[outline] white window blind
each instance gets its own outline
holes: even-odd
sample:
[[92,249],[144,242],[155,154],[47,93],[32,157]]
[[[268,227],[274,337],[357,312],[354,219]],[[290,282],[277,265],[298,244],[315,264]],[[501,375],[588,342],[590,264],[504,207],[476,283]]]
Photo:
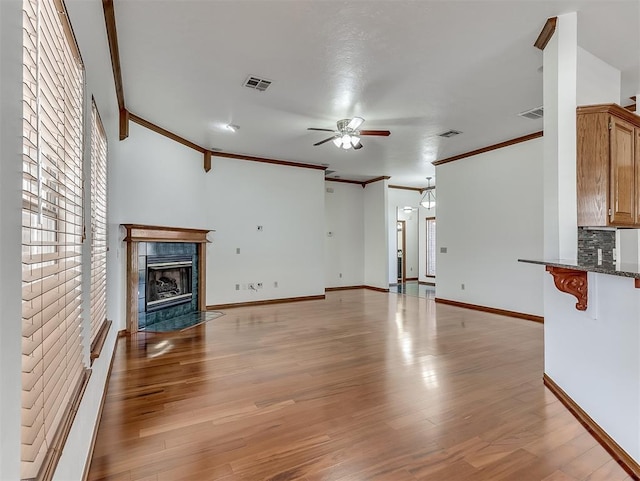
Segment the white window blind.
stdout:
[[436,277],[436,218],[426,218],[426,246],[427,250],[426,261],[426,276],[431,277]]
[[91,127],[91,287],[90,304],[91,314],[90,318],[92,353],[94,350],[93,346],[106,321],[106,288],[107,214],[107,138],[94,100],[92,104]]
[[81,250],[83,222],[82,191],[82,157],[83,69],[75,44],[72,40],[61,0],[23,0],[23,199],[22,222],[22,424],[21,437],[22,479],[49,479],[59,456],[60,444],[68,432],[74,408],[87,376],[82,359],[81,304]]

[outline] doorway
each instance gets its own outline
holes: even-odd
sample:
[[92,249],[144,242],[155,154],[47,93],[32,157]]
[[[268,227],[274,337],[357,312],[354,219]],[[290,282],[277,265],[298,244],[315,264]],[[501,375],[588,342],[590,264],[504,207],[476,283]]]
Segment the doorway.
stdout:
[[398,220],[397,223],[397,273],[396,277],[398,283],[406,283],[406,224],[404,220]]

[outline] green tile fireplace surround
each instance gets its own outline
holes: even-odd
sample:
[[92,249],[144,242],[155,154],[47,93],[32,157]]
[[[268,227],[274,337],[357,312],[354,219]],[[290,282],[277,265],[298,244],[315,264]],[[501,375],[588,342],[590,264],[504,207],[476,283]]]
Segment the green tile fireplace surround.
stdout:
[[[150,324],[161,323],[167,324],[167,320],[173,317],[187,316],[206,311],[206,244],[210,241],[206,238],[210,230],[193,229],[162,226],[151,226],[136,224],[122,224],[126,232],[125,239],[127,250],[127,333],[134,333],[141,329],[152,330]],[[192,283],[193,298],[188,302],[170,306],[161,311],[147,312],[145,299],[147,266],[146,262],[147,256],[161,256],[170,254],[197,259],[192,269]]]

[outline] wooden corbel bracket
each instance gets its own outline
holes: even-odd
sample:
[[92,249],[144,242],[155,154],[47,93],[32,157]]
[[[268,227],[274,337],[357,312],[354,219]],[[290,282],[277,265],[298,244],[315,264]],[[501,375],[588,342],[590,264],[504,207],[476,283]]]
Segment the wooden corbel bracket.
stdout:
[[585,311],[587,307],[588,286],[587,281],[587,273],[588,272],[552,266],[547,266],[546,269],[553,277],[556,288],[561,291],[575,296],[578,301],[575,306],[577,310]]

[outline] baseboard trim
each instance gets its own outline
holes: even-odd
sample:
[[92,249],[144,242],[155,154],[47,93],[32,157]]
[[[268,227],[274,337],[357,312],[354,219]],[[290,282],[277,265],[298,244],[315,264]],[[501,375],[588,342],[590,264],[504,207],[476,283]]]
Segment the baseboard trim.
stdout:
[[419,285],[435,286],[436,286],[435,282],[433,282],[419,281]]
[[[362,289],[371,290],[379,292],[389,293],[391,290],[372,286],[364,285],[357,285],[355,286],[347,286],[335,287],[325,288],[325,292],[329,292],[347,290],[351,290]],[[389,284],[392,285],[397,285],[395,284]]]
[[105,383],[96,421],[93,431],[88,454],[83,472],[82,479],[83,481],[87,481],[92,461],[99,428],[102,416],[111,374],[117,348],[117,338],[120,337],[120,332],[125,332],[125,336],[127,331],[118,331],[118,335],[115,342]]
[[640,465],[618,444],[558,385],[545,373],[543,376],[543,383],[589,432],[594,438],[615,460],[628,474],[636,480],[640,480]]
[[404,279],[408,282],[413,281],[418,281],[418,277],[408,277]]
[[371,290],[379,292],[388,293],[390,292],[389,288],[381,288],[373,286],[364,285],[363,288],[369,290]]
[[363,285],[358,285],[354,286],[347,286],[333,287],[325,288],[325,292],[330,292],[348,290],[364,289],[366,287]]
[[464,308],[501,315],[527,320],[540,323],[544,323],[544,317],[502,309],[483,306],[435,297],[435,302],[454,306]]
[[238,307],[246,307],[276,304],[293,302],[315,300],[324,300],[326,295],[316,295],[314,296],[303,296],[299,297],[283,298],[264,300],[235,303],[211,305],[206,306],[206,310],[216,310],[233,308]]

